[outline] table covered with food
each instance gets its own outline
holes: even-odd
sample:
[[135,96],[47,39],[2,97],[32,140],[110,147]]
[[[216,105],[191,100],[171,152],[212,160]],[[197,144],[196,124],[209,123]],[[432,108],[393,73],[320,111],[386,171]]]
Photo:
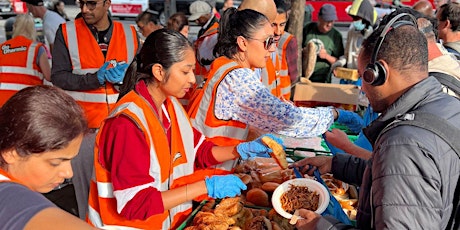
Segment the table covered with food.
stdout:
[[[326,208],[330,201],[330,193],[339,202],[346,215],[352,220],[356,219],[357,197],[357,188],[336,179],[330,174],[320,175],[325,184],[318,183],[314,177],[297,172],[292,168],[288,168],[287,165],[307,157],[322,155],[332,155],[320,137],[304,139],[298,139],[286,137],[280,137],[286,147],[280,154],[284,154],[284,162],[274,155],[270,158],[255,158],[239,162],[235,169],[234,174],[241,178],[248,188],[239,197],[203,201],[196,207],[190,217],[181,225],[180,229],[282,229],[295,229],[295,225],[289,223],[295,211],[302,208],[311,210],[321,214]],[[274,153],[279,152],[278,146],[268,145]]]

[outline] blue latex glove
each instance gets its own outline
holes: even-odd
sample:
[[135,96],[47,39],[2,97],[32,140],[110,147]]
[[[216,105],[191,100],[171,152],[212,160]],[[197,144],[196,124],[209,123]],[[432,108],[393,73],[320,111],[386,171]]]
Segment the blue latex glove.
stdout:
[[126,63],[120,63],[115,66],[115,67],[108,69],[105,76],[106,80],[107,81],[113,84],[120,84],[122,83],[124,78],[125,72],[129,65]]
[[271,134],[266,134],[261,136],[253,141],[241,143],[236,147],[237,151],[240,155],[241,159],[246,160],[249,158],[254,157],[263,157],[268,158],[270,157],[269,153],[273,151],[261,141],[261,137],[267,136],[274,140],[278,143],[282,145],[283,145],[283,141],[279,138]]
[[339,109],[337,109],[338,115],[337,122],[341,124],[346,125],[351,131],[355,133],[359,133],[365,126],[363,119],[357,114],[357,113],[345,110]]
[[217,198],[234,197],[241,194],[241,190],[246,190],[247,186],[242,182],[240,178],[234,175],[215,175],[217,176],[207,177],[205,180],[206,188],[207,186],[208,196],[213,198]]
[[97,71],[97,77],[100,84],[103,85],[105,83],[106,79],[105,74],[106,76],[107,70],[108,72],[107,68],[110,63],[111,62],[105,62],[101,68]]

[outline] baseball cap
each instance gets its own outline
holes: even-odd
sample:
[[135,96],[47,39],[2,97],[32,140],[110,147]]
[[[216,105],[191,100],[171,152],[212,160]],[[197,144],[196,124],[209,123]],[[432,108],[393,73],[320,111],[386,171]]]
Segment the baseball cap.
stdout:
[[44,5],[43,0],[20,0],[23,2],[28,3],[35,6],[42,6]]
[[339,18],[337,18],[336,9],[334,5],[330,4],[325,4],[320,8],[318,16],[322,18],[325,21],[335,21]]
[[198,0],[198,1],[193,2],[190,6],[189,9],[191,16],[189,16],[188,20],[190,21],[194,21],[201,17],[203,15],[208,14],[212,12],[212,8],[211,7],[207,2]]

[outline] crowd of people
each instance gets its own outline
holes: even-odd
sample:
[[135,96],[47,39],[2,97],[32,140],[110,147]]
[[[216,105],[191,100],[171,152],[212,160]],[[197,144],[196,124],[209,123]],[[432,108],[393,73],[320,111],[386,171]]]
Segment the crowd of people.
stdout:
[[[149,9],[139,14],[133,26],[111,19],[109,12],[111,0],[77,1],[81,11],[76,19],[67,18],[60,1],[55,3],[55,11],[48,10],[41,0],[23,0],[31,14],[17,15],[12,38],[1,44],[0,63],[0,214],[0,229],[39,229],[46,225],[48,229],[88,229],[121,226],[140,229],[175,229],[192,213],[193,201],[239,196],[247,188],[240,178],[232,174],[239,158],[270,157],[270,149],[260,139],[266,135],[282,145],[279,135],[297,138],[324,136],[335,156],[307,158],[289,165],[311,175],[316,168],[322,173],[332,173],[336,178],[360,188],[356,229],[457,229],[459,225],[460,156],[457,143],[425,126],[397,125],[407,120],[417,120],[418,114],[431,114],[445,126],[454,127],[444,132],[458,134],[460,126],[460,63],[460,5],[455,2],[437,3],[434,11],[429,1],[421,0],[411,8],[400,8],[380,18],[369,0],[354,0],[347,12],[353,20],[348,30],[346,43],[334,24],[338,16],[334,4],[324,4],[318,12],[318,21],[305,24],[301,42],[285,28],[290,18],[290,0],[243,0],[237,8],[232,7],[233,1],[224,1],[224,8],[218,11],[213,0],[197,0],[190,5],[190,16],[178,12],[170,16],[165,26],[160,23],[160,13]],[[303,78],[313,82],[331,83],[338,67],[356,69],[360,76],[358,81],[341,81],[341,83],[358,85],[369,101],[364,117],[353,111],[332,107],[299,107],[292,103],[291,87]],[[296,229],[351,229],[331,216],[323,216],[302,208]],[[37,42],[33,16],[43,20],[46,44]],[[359,136],[353,144],[342,130],[330,129],[336,121]],[[195,39],[190,39],[189,28],[192,21],[201,27]],[[64,191],[70,184],[73,188],[70,193]]]

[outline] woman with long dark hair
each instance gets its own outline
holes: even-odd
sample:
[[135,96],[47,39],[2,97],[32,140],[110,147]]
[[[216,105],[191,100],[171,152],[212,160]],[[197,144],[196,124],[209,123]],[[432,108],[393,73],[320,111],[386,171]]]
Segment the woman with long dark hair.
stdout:
[[183,97],[196,81],[193,71],[195,64],[195,55],[191,44],[180,32],[164,29],[159,29],[148,36],[139,54],[129,67],[125,77],[125,83],[121,89],[119,101],[110,115],[104,122],[96,139],[95,160],[95,179],[92,183],[90,191],[90,210],[89,221],[95,225],[106,225],[128,226],[144,229],[174,229],[191,213],[192,199],[202,195],[207,195],[213,198],[232,197],[240,194],[246,187],[239,178],[233,175],[213,175],[207,178],[195,173],[195,168],[203,168],[239,157],[244,159],[255,156],[269,157],[268,150],[259,140],[225,147],[219,147],[208,141],[199,132],[192,128],[185,111],[177,99]]

